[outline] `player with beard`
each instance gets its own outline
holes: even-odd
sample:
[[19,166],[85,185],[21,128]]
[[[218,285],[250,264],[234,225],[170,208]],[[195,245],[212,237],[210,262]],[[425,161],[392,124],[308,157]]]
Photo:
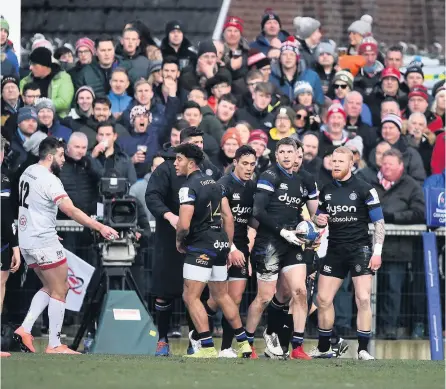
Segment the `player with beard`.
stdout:
[[[381,265],[381,255],[385,234],[385,225],[382,210],[377,192],[372,186],[352,174],[353,160],[353,153],[346,147],[340,147],[334,150],[332,160],[333,168],[332,173],[333,181],[323,187],[320,193],[318,212],[312,219],[319,227],[324,228],[328,223],[329,231],[327,252],[318,281],[318,292],[317,296],[319,343],[309,354],[315,358],[325,358],[331,356],[330,343],[335,314],[333,304],[333,300],[345,277],[350,272],[353,280],[356,302],[358,310],[357,318],[358,360],[371,360],[376,359],[368,353],[368,345],[371,334],[371,327],[372,315],[370,302],[372,285],[372,277]],[[374,246],[372,250],[368,226],[370,220],[374,225]]]
[[190,338],[199,344],[194,345],[195,353],[187,356],[194,358],[214,358],[218,357],[209,328],[207,312],[200,298],[207,283],[211,294],[232,327],[238,344],[237,357],[250,357],[252,351],[240,318],[237,306],[228,294],[227,277],[227,259],[233,265],[240,262],[240,258],[236,258],[238,250],[233,251],[228,255],[232,242],[234,233],[234,222],[228,201],[221,185],[200,171],[199,166],[204,157],[202,150],[193,144],[183,144],[175,148],[176,158],[174,165],[178,176],[187,176],[186,180],[179,192],[180,209],[178,222],[176,226],[176,247],[179,252],[186,254],[183,269],[184,287],[183,298],[196,329],[192,333]]
[[[297,158],[302,161],[303,150],[301,144],[297,145],[292,138],[283,138],[277,143],[276,154],[276,164],[264,172],[258,180],[254,203],[253,216],[258,220],[259,225],[252,253],[252,258],[256,265],[258,289],[257,295],[249,308],[246,327],[248,338],[253,344],[255,330],[265,309],[271,301],[283,310],[283,300],[273,299],[276,289],[279,272],[290,293],[291,298],[290,305],[293,314],[294,330],[291,341],[293,349],[291,359],[311,359],[305,352],[303,348],[303,341],[307,312],[307,301],[306,284],[307,268],[302,246],[303,242],[296,237],[296,228],[299,221],[302,207],[306,204],[312,216],[317,208],[318,190],[313,178],[307,173],[297,174],[292,171]],[[268,344],[276,356],[283,356],[283,351],[279,344]],[[264,336],[267,343],[271,343],[271,335],[265,332]]]
[[49,343],[45,353],[56,354],[81,354],[60,343],[60,336],[65,310],[65,300],[68,290],[67,278],[68,274],[68,265],[64,250],[58,238],[56,230],[56,218],[58,209],[72,219],[88,228],[98,231],[105,238],[109,240],[120,237],[115,230],[96,221],[74,206],[64,189],[58,175],[64,163],[64,143],[52,137],[48,137],[39,144],[39,162],[28,167],[20,177],[19,190],[19,209],[18,228],[19,248],[28,267],[33,269],[44,286],[34,296],[29,310],[22,324],[14,333],[14,339],[19,342],[23,352],[36,352],[32,342],[31,330],[36,320],[47,306],[49,319]]
[[[221,178],[218,182],[222,185],[227,200],[231,209],[234,220],[234,237],[231,252],[234,257],[234,264],[228,269],[228,293],[232,299],[239,307],[245,290],[249,273],[249,249],[248,226],[255,227],[252,213],[255,189],[256,185],[252,178],[256,164],[256,152],[252,147],[245,145],[237,149],[234,160],[234,171]],[[224,315],[222,321],[223,334],[221,348],[219,357],[232,358],[236,358],[237,354],[233,350],[231,346],[234,335],[234,331]],[[213,316],[217,308],[215,301],[211,298],[208,302],[208,315]]]

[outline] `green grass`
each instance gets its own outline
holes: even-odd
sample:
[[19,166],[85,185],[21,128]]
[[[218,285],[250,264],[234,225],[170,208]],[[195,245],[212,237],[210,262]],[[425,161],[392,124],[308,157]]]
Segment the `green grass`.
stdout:
[[84,355],[79,356],[14,353],[11,358],[1,359],[1,380],[2,388],[13,389],[137,389],[141,388],[148,389],[166,388],[175,389],[203,388],[210,389],[254,389],[258,388],[279,389],[299,388],[306,389],[339,389],[343,388],[366,389],[439,389],[445,387],[444,362],[396,360],[381,360],[366,362],[348,359],[336,360],[290,361],[254,360],[192,360],[180,357],[162,358],[131,356]]

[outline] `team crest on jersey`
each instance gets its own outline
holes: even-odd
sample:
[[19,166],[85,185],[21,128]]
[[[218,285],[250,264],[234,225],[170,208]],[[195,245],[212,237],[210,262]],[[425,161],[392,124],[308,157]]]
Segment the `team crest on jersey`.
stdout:
[[27,226],[27,220],[26,216],[22,215],[19,220],[19,227],[21,231],[22,231],[26,230]]
[[326,193],[325,198],[326,201],[331,200],[331,194],[327,194]]
[[349,195],[349,199],[353,201],[357,199],[358,197],[356,193],[354,192],[353,192]]
[[301,262],[303,258],[302,259],[302,254],[298,253],[296,255],[296,260],[300,262]]
[[279,189],[284,190],[288,190],[288,185],[284,183],[281,183]]
[[213,171],[210,169],[206,169],[205,173],[207,174],[205,175],[212,176],[213,175]]
[[238,193],[234,193],[233,196],[233,200],[240,200],[240,194]]

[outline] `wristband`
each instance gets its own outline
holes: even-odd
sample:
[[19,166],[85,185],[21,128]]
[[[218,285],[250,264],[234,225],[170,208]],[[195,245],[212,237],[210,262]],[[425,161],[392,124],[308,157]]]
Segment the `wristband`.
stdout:
[[230,250],[231,253],[237,250],[237,247],[233,244],[232,243]]
[[374,248],[373,255],[381,256],[382,252],[382,249],[383,245],[379,243],[375,243]]

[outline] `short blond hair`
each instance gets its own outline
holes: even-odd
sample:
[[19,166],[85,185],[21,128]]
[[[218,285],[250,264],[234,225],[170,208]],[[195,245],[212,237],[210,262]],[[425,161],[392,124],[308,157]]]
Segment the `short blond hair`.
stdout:
[[334,153],[345,154],[349,155],[351,161],[352,160],[353,162],[353,153],[348,147],[344,146],[339,146],[341,147],[337,147],[333,152],[334,155]]

